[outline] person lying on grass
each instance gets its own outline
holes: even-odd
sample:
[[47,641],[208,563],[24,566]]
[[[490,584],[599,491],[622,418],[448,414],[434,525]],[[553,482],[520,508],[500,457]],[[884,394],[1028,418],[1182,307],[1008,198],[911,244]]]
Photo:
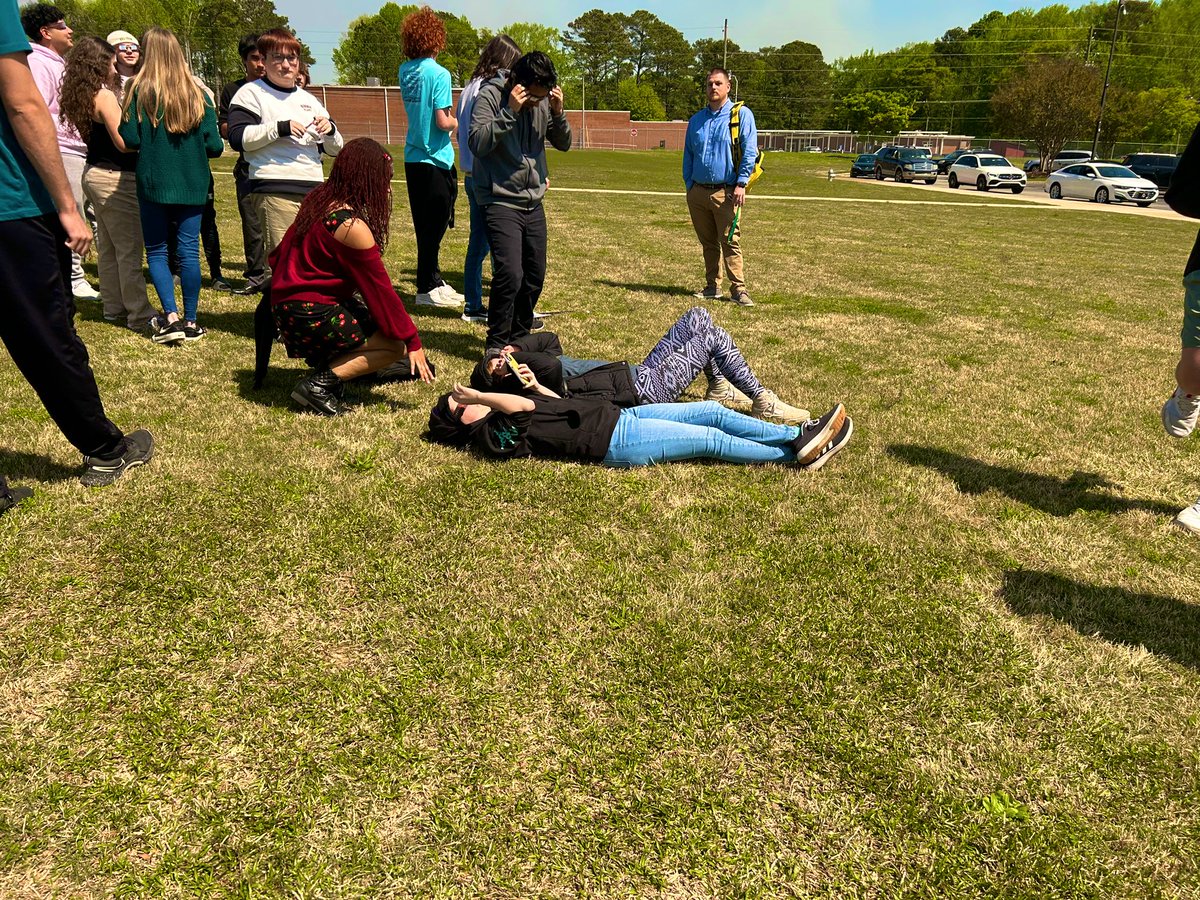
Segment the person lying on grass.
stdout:
[[[394,288],[381,256],[387,241],[391,209],[392,158],[379,143],[367,137],[348,141],[335,160],[327,181],[306,195],[295,220],[270,258],[272,273],[268,302],[289,357],[302,358],[317,371],[298,382],[291,396],[304,408],[323,415],[337,415],[341,412],[344,383],[392,365],[405,357],[422,380],[432,384],[433,376],[416,329]],[[356,292],[362,296],[365,308],[353,298]]]
[[429,436],[433,441],[455,447],[472,446],[486,457],[501,459],[535,456],[592,462],[614,467],[629,467],[693,459],[712,459],[739,464],[793,463],[808,471],[816,471],[848,443],[854,427],[841,402],[819,418],[794,426],[765,422],[725,408],[715,402],[653,404],[624,409],[607,400],[595,398],[564,398],[539,383],[529,365],[517,365],[517,375],[533,389],[522,395],[482,391],[459,384],[434,405],[429,420]]
[[788,405],[762,386],[729,333],[715,324],[707,309],[694,307],[685,311],[639,365],[574,358],[564,355],[558,336],[548,332],[528,335],[499,350],[490,350],[471,375],[471,386],[482,391],[521,393],[526,391],[506,363],[504,353],[513,353],[517,361],[530,365],[541,382],[562,396],[604,398],[622,407],[676,402],[703,370],[709,383],[705,399],[729,405],[753,402],[751,413],[755,418],[798,426],[810,418],[810,411]]

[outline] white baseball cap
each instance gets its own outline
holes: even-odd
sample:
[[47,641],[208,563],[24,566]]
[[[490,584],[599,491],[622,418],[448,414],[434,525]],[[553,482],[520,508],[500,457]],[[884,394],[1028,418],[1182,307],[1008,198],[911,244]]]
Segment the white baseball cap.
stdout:
[[140,43],[136,37],[127,31],[123,30],[117,30],[110,33],[107,37],[107,43],[115,47],[117,44],[130,43],[140,46]]

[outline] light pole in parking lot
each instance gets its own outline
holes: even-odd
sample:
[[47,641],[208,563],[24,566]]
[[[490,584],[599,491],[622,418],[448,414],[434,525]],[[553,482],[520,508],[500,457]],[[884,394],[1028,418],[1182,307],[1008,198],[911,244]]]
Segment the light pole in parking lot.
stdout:
[[1113,33],[1111,39],[1110,48],[1102,90],[1099,109],[1091,150],[1092,158],[1095,158],[1101,129],[1112,64],[1118,32],[1120,17],[1125,11],[1126,0],[1118,0],[1117,7],[1114,17]]

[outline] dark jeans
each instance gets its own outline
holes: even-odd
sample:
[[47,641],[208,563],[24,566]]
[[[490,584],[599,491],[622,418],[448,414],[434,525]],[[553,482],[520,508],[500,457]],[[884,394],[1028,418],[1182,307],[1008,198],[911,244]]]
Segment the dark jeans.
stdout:
[[457,190],[457,174],[454,168],[447,170],[425,163],[405,163],[405,177],[417,244],[417,293],[427,293],[442,284],[438,255],[441,241],[452,219]]
[[84,455],[112,456],[121,449],[124,434],[105,414],[85,345],[76,333],[73,322],[75,308],[70,288],[71,254],[65,243],[65,234],[55,214],[40,217],[0,222],[0,282],[5,288],[0,294],[0,335],[17,367],[38,395],[54,422],[72,445]]
[[245,259],[244,278],[252,282],[260,281],[265,277],[266,257],[259,218],[247,180],[239,175],[235,168],[235,182],[239,215],[241,222]]
[[546,269],[547,228],[543,205],[539,204],[531,209],[516,209],[492,203],[483,208],[493,262],[493,270],[488,319],[487,349],[501,347],[530,333],[533,325],[533,312],[543,287]]

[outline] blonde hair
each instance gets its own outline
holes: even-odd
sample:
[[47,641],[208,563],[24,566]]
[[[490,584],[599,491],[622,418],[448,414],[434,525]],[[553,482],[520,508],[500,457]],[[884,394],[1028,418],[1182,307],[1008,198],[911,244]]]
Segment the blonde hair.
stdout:
[[206,98],[194,79],[179,43],[172,31],[157,27],[149,27],[141,38],[142,60],[142,69],[134,76],[126,87],[123,118],[131,119],[135,97],[137,119],[147,118],[156,128],[161,122],[169,133],[186,134],[200,125],[205,113]]

